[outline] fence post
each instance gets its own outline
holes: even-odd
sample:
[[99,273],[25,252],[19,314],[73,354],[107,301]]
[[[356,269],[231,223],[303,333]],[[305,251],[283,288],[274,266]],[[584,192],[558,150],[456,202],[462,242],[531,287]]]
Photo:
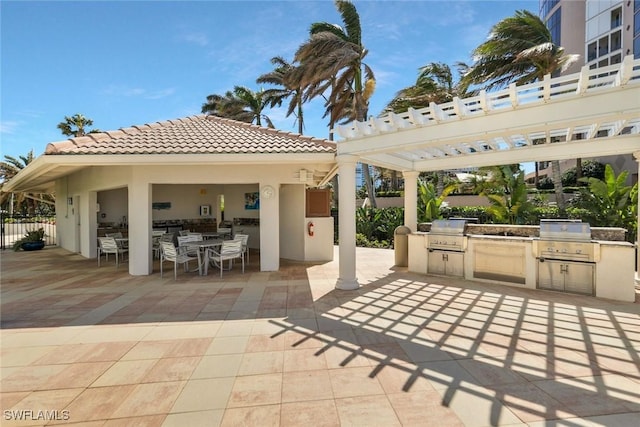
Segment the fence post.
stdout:
[[4,210],[0,208],[0,249],[3,250],[5,249],[5,221]]

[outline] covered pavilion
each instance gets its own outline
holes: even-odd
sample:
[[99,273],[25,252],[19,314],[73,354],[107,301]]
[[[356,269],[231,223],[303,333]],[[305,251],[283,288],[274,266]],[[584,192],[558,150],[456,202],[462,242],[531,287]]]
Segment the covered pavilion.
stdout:
[[336,284],[337,289],[357,289],[355,254],[355,171],[357,161],[403,172],[405,183],[405,225],[415,232],[417,225],[417,180],[420,172],[529,162],[630,154],[640,161],[640,60],[627,55],[622,63],[592,70],[584,66],[580,73],[552,78],[547,74],[542,81],[520,86],[513,84],[507,89],[497,92],[480,91],[479,95],[442,104],[433,103],[427,108],[376,118],[336,127],[335,132],[344,139],[336,145],[339,177],[339,277]]

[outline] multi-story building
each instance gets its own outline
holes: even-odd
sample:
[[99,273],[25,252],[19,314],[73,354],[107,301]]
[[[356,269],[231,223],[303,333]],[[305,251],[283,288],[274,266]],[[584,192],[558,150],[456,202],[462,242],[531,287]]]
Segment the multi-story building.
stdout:
[[[622,0],[540,0],[539,16],[544,20],[552,35],[554,43],[564,48],[566,53],[579,54],[581,59],[565,72],[566,74],[579,72],[582,66],[586,65],[591,69],[599,68],[620,63],[625,56],[633,54],[635,58],[640,57],[640,1]],[[605,164],[611,164],[617,174],[624,170],[629,170],[629,183],[638,182],[637,164],[631,155],[624,156],[610,156],[594,159]],[[560,163],[563,171],[575,165],[575,161],[565,161]],[[539,169],[539,176],[551,175],[551,168]]]

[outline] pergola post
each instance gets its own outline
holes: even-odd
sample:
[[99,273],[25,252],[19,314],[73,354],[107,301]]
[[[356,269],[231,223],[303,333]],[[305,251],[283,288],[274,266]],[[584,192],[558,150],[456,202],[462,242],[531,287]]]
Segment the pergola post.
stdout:
[[339,180],[339,214],[338,218],[339,222],[339,276],[336,283],[335,288],[342,290],[354,290],[360,288],[355,274],[356,270],[356,208],[355,204],[356,190],[356,167],[357,157],[349,155],[338,155],[337,157]]
[[417,231],[417,224],[418,220],[417,213],[417,180],[419,175],[419,171],[403,171],[404,183],[404,225],[410,228],[412,232]]
[[[637,256],[636,265],[636,283],[640,283],[640,223],[640,196],[638,199],[638,206],[637,210],[638,220],[637,225],[638,223],[638,228],[636,231],[636,258]],[[638,151],[633,153],[635,159],[638,163],[638,167],[639,187],[640,185],[640,151]]]

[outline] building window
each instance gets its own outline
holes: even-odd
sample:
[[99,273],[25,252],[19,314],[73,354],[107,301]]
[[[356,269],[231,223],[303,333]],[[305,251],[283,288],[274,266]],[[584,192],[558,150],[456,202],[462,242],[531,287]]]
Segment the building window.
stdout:
[[598,57],[603,56],[609,53],[609,39],[607,35],[599,40],[598,53]]
[[622,48],[622,35],[621,31],[616,31],[618,32],[614,32],[611,36],[611,44],[610,42],[611,47],[611,51],[613,52]]
[[539,16],[543,18],[544,19],[557,4],[558,4],[559,0],[543,0],[541,3],[540,12]]
[[621,54],[615,54],[617,55],[613,55],[610,59],[610,64],[612,65],[621,63],[622,59],[621,58]]
[[622,25],[622,10],[623,9],[619,8],[611,12],[611,29],[617,28],[618,27]]
[[561,45],[561,8],[558,8],[553,14],[546,22],[546,25],[549,30],[553,42],[557,45]]
[[591,61],[597,58],[597,49],[596,42],[593,42],[588,45],[587,55],[588,59],[588,61]]

